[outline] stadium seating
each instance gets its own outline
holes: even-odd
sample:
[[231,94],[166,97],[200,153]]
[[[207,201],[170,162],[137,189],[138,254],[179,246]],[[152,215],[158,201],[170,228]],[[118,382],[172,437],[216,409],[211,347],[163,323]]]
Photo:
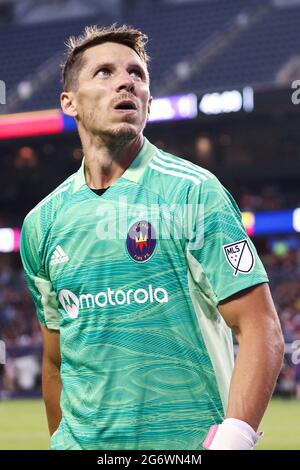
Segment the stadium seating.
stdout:
[[[96,17],[89,17],[73,20],[39,24],[0,26],[0,42],[6,46],[0,49],[0,59],[1,67],[0,78],[6,82],[8,94],[12,94],[19,83],[33,76],[42,64],[56,54],[63,56],[64,43],[69,35],[80,33],[85,25],[95,23],[108,25],[115,21],[139,27],[149,35],[150,39],[148,50],[151,56],[152,91],[155,96],[162,79],[172,81],[174,77],[174,65],[191,57],[194,52],[207,42],[212,35],[222,31],[226,25],[234,24],[238,15],[245,11],[245,0],[213,0],[208,2],[192,2],[187,5],[163,4],[156,7],[146,5],[113,18],[107,14]],[[274,83],[278,71],[294,54],[299,36],[300,7],[280,8],[272,6],[268,14],[243,32],[232,42],[215,56],[200,73],[195,73],[187,80],[180,84],[178,92],[195,92],[221,88],[240,87],[250,84],[256,85]],[[54,108],[59,106],[59,95],[60,89],[59,70],[56,66],[55,77],[34,93],[30,98],[19,103],[15,111],[22,111]],[[253,1],[251,9],[256,5]],[[258,6],[264,2],[257,2]]]

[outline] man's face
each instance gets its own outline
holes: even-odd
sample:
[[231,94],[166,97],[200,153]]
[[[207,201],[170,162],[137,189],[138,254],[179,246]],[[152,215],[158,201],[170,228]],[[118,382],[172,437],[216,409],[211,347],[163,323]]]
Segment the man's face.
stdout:
[[67,94],[72,102],[72,106],[67,109],[62,98],[62,106],[64,110],[76,118],[80,130],[80,126],[90,133],[101,136],[114,137],[122,136],[129,139],[136,137],[144,129],[152,100],[149,89],[149,81],[146,66],[133,49],[122,44],[108,42],[88,48],[84,53],[84,64],[79,73],[77,88]]

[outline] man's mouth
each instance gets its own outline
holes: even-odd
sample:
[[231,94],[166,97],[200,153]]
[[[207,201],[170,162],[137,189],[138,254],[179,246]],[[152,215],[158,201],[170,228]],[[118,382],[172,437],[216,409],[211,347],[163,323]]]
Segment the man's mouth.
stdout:
[[129,111],[131,110],[132,111],[136,110],[137,108],[135,104],[132,100],[121,100],[115,105],[114,109],[118,110]]

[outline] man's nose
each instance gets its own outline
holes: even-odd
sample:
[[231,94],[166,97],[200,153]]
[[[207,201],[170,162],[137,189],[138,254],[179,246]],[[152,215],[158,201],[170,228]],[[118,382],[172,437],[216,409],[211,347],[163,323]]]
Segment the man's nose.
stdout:
[[131,92],[134,90],[134,86],[135,84],[133,78],[127,73],[123,73],[121,77],[119,77],[117,85],[117,91],[120,91],[125,90]]

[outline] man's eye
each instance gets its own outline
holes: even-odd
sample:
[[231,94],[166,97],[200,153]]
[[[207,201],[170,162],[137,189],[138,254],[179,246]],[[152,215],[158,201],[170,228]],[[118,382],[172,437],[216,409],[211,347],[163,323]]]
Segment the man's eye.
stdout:
[[138,69],[132,69],[130,72],[130,74],[133,74],[139,77],[140,78],[142,78],[142,74],[140,70]]
[[96,74],[96,75],[105,76],[109,76],[110,74],[110,70],[107,68],[102,68],[98,70]]

